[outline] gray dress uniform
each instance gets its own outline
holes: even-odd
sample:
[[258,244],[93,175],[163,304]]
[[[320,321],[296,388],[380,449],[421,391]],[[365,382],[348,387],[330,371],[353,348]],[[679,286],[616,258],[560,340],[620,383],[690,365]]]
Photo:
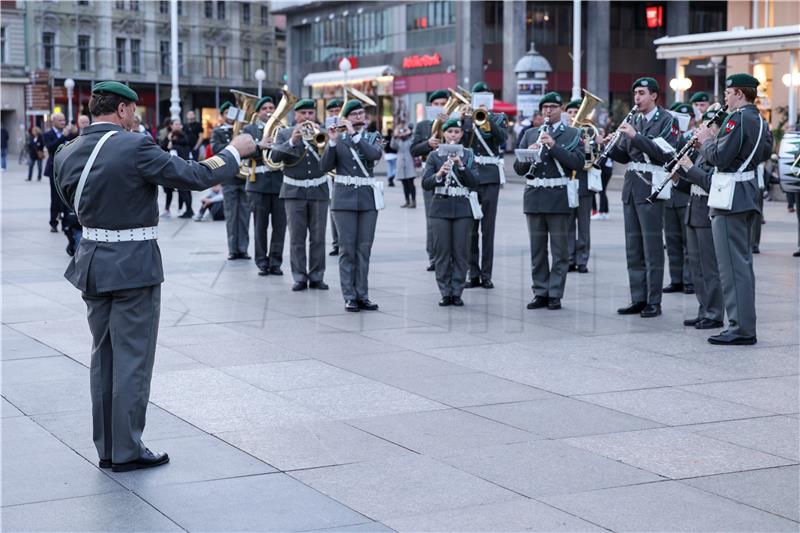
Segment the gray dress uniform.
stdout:
[[[687,207],[689,203],[689,194],[673,187],[669,199],[664,202],[664,232],[671,284],[692,285],[692,279],[688,261],[687,236],[687,229],[685,223]],[[682,134],[678,139],[677,149],[679,149],[688,141]]]
[[[272,170],[265,163],[262,156],[262,150],[258,150],[247,160],[250,165],[255,164],[255,181],[248,178],[245,184],[245,189],[253,216],[254,234],[254,261],[260,271],[281,268],[287,222],[286,212],[283,199],[279,196],[281,190],[283,175],[280,170]],[[262,121],[244,126],[243,131],[258,140],[262,138],[265,125]],[[270,222],[272,226],[271,239],[267,239]]]
[[[352,136],[342,133],[337,139],[329,141],[321,159],[321,170],[326,173],[336,168],[336,180],[334,184],[331,207],[339,235],[339,265],[341,289],[345,301],[358,300],[368,300],[368,281],[369,263],[378,213],[375,204],[374,190],[372,185],[348,185],[344,183],[345,176],[356,178],[366,178],[365,182],[374,182],[373,166],[381,159],[383,153],[380,134],[363,131]],[[350,150],[354,151],[367,172],[366,176]]]
[[707,162],[702,155],[698,155],[692,168],[687,172],[680,169],[678,172],[681,177],[679,183],[673,186],[673,193],[677,190],[689,195],[689,199],[684,220],[687,230],[687,245],[689,256],[689,265],[697,299],[699,304],[697,318],[721,322],[724,317],[723,297],[720,282],[718,265],[715,252],[708,203],[708,192],[710,188],[713,169]]
[[434,152],[428,155],[422,179],[422,188],[434,193],[429,216],[433,234],[434,260],[436,280],[442,297],[461,297],[465,285],[468,265],[471,227],[474,220],[467,193],[478,189],[478,179],[474,172],[474,155],[470,149],[465,149],[463,157],[464,171],[454,167],[452,172],[455,177],[447,176],[440,181],[435,175],[447,160]]
[[[531,252],[531,264],[534,295],[550,299],[562,299],[567,275],[569,255],[568,245],[569,235],[569,225],[572,218],[572,210],[569,206],[566,183],[571,172],[582,168],[585,161],[581,133],[579,129],[566,126],[560,122],[550,127],[550,134],[555,141],[554,147],[542,149],[541,162],[535,166],[531,163],[515,161],[514,168],[516,173],[526,178],[523,205],[527,220]],[[526,131],[520,146],[528,146],[535,143],[539,135],[539,128]],[[548,262],[548,238],[552,260],[552,268]]]
[[[289,223],[290,245],[290,258],[292,275],[295,282],[319,282],[323,280],[326,265],[325,254],[325,239],[330,193],[326,175],[320,167],[321,158],[316,148],[303,141],[293,146],[290,141],[293,128],[280,129],[272,151],[273,161],[284,163],[284,179],[281,187],[280,196],[285,203]],[[308,235],[308,257],[306,251],[306,239]]]
[[[160,308],[160,286],[164,280],[160,250],[155,239],[159,216],[157,200],[159,185],[180,189],[201,191],[237,174],[239,166],[235,155],[227,150],[201,163],[185,161],[162,150],[151,137],[129,132],[114,124],[100,123],[85,128],[79,137],[58,151],[55,156],[55,178],[58,192],[65,203],[73,206],[80,177],[90,155],[101,138],[109,132],[116,131],[101,148],[85,182],[76,214],[84,227],[83,238],[64,275],[81,292],[88,310],[88,321],[93,338],[90,372],[94,440],[100,459],[120,463],[136,460],[146,452],[141,438],[144,427],[156,346]],[[136,240],[128,240],[135,233],[140,233]]]
[[594,192],[588,189],[588,174],[586,170],[580,169],[575,172],[575,177],[578,181],[579,185],[579,203],[578,207],[572,209],[572,214],[569,226],[569,264],[584,267],[588,264],[590,253],[590,226],[592,202]]
[[669,158],[651,139],[661,137],[674,147],[677,143],[679,131],[672,115],[659,106],[649,121],[639,113],[632,123],[638,134],[632,140],[625,135],[610,152],[611,159],[628,165],[624,179],[622,194],[626,247],[626,255],[632,303],[661,304],[664,267],[664,246],[662,238],[664,201],[657,201],[651,204],[646,201],[652,192],[652,171],[659,171]]
[[[234,175],[222,183],[224,208],[229,254],[233,255],[246,254],[249,246],[249,229],[250,211],[245,190],[245,181]],[[211,141],[212,153],[217,154],[232,140],[232,126],[224,124],[212,130]]]
[[[432,121],[428,120],[422,120],[415,127],[411,144],[410,152],[413,157],[420,157],[425,161],[428,155],[432,150],[431,146],[427,143],[432,134]],[[426,190],[423,186],[423,198],[426,217],[426,250],[430,265],[434,264],[433,236],[433,232],[428,219],[433,198],[433,190]]]
[[[724,121],[718,137],[705,143],[701,149],[701,156],[720,173],[738,173],[741,166],[753,154],[742,173],[752,172],[752,178],[744,181],[736,181],[732,206],[730,210],[710,208],[713,238],[729,325],[727,332],[732,338],[756,336],[755,284],[751,251],[753,219],[759,213],[758,198],[760,192],[755,174],[755,168],[759,163],[768,159],[772,150],[773,143],[767,121],[761,121],[758,110],[754,104],[749,104],[729,114]],[[759,127],[764,129],[759,141]]]
[[[489,113],[490,132],[485,132],[475,125],[471,119],[464,120],[464,144],[473,150],[476,160],[476,171],[479,181],[478,195],[483,213],[483,219],[473,221],[473,232],[471,238],[471,254],[468,278],[472,280],[479,278],[485,283],[491,281],[493,265],[495,226],[501,178],[500,169],[503,164],[502,152],[500,146],[507,139],[506,117],[502,114]],[[486,146],[479,139],[480,135]]]

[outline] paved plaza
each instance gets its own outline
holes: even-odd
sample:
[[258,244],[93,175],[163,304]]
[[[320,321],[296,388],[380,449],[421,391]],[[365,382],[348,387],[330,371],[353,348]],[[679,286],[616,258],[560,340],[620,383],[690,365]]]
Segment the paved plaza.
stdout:
[[88,369],[91,340],[80,295],[64,278],[66,238],[48,231],[48,182],[25,182],[22,168],[13,163],[2,179],[2,530],[9,531],[626,531],[799,531],[798,454],[799,259],[794,258],[798,224],[784,203],[767,202],[761,254],[755,258],[759,344],[751,347],[713,347],[705,341],[710,332],[684,328],[681,322],[697,313],[694,295],[664,294],[663,315],[654,319],[620,316],[614,310],[629,301],[618,178],[612,180],[611,221],[593,223],[590,274],[569,273],[562,311],[525,310],[531,291],[528,236],[522,210],[522,183],[508,183],[500,194],[493,290],[467,289],[464,308],[441,308],[433,274],[425,271],[423,208],[403,209],[401,187],[387,189],[387,207],[379,216],[370,274],[370,298],[381,306],[378,312],[345,313],[335,263],[328,258],[328,291],[291,292],[287,236],[282,277],[259,277],[252,261],[226,261],[225,223],[170,219],[160,222],[160,245],[165,265],[160,334],[144,441],[153,450],[170,452],[171,464],[152,470],[116,474],[98,467],[92,437]]

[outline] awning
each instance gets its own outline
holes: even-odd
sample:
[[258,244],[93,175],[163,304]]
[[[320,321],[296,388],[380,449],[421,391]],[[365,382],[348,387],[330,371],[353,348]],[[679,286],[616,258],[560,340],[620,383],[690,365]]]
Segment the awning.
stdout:
[[726,31],[692,34],[673,37],[668,36],[654,40],[658,59],[688,59],[730,55],[753,54],[795,50],[800,49],[800,25],[791,25],[768,28],[748,29],[737,29]]
[[492,108],[492,112],[499,113],[503,113],[512,116],[516,116],[517,112],[517,107],[513,104],[502,101],[496,99]]
[[[381,66],[358,68],[349,71],[347,77],[348,84],[361,81],[370,80],[385,76],[393,76],[395,73],[393,67],[388,65]],[[339,70],[331,71],[311,73],[305,76],[303,80],[303,85],[306,86],[330,84],[342,84],[344,81],[344,74]]]

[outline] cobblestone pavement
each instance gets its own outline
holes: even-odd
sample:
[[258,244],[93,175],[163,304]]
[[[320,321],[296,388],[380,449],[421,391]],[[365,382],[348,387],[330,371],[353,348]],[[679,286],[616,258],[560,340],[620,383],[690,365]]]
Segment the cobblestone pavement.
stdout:
[[116,474],[98,469],[92,443],[88,381],[90,337],[80,294],[61,277],[67,263],[64,235],[47,232],[48,184],[26,181],[20,168],[2,173],[2,526],[4,530],[114,531],[224,530],[449,531],[798,531],[798,282],[800,263],[795,257],[796,220],[783,203],[768,203],[761,254],[755,258],[759,325],[757,346],[721,348],[706,344],[707,334],[680,325],[697,311],[695,296],[665,294],[663,315],[654,319],[617,316],[615,309],[629,301],[619,193],[611,191],[612,220],[593,223],[590,274],[569,274],[562,311],[524,309],[531,296],[528,240],[521,208],[522,184],[510,183],[501,191],[493,290],[466,290],[464,308],[440,308],[433,274],[425,272],[424,210],[400,209],[400,187],[387,189],[387,209],[380,213],[370,275],[371,298],[381,305],[379,312],[344,313],[335,261],[328,261],[329,291],[290,292],[287,243],[283,277],[259,277],[252,262],[226,261],[224,223],[162,219],[160,244],[165,262],[161,326],[145,441],[152,449],[169,451],[173,462],[155,470]]

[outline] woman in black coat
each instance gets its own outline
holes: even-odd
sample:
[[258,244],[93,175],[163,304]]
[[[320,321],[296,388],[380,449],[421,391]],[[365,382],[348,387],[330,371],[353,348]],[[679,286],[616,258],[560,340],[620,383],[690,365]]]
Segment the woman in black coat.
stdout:
[[[163,149],[170,152],[184,160],[188,160],[192,158],[192,146],[187,135],[183,130],[181,121],[177,119],[171,122],[169,126],[169,132],[163,140],[161,144]],[[191,191],[185,190],[178,190],[178,209],[180,210],[185,203],[186,208],[179,218],[191,218],[194,214],[191,205],[192,198]],[[166,198],[165,211],[161,216],[170,216],[169,213],[172,197],[173,189],[164,186]]]
[[27,145],[29,154],[28,171],[28,176],[27,181],[31,181],[34,165],[37,165],[38,169],[38,176],[37,181],[41,181],[42,177],[42,161],[45,155],[45,147],[42,132],[38,127],[34,126],[29,131],[28,145]]

